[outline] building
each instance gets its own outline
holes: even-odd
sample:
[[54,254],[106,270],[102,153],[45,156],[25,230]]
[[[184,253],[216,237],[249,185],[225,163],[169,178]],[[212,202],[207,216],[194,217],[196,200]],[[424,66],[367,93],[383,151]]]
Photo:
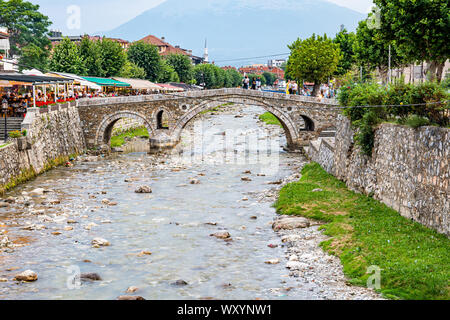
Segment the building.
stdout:
[[284,79],[285,74],[283,70],[279,68],[275,67],[271,67],[264,65],[260,64],[257,64],[253,65],[239,68],[239,72],[244,75],[247,74],[256,74],[261,75],[265,72],[267,72],[272,73],[276,75],[278,79]]
[[7,29],[3,27],[0,27],[0,72],[13,72],[18,71],[17,62],[17,60],[13,59],[11,59],[10,52],[10,47],[9,34]]
[[207,45],[207,38],[205,41],[205,45],[203,59],[204,63],[209,63],[209,51]]
[[184,55],[189,57],[194,65],[203,63],[204,59],[200,57],[195,56],[192,54],[192,50],[182,49],[179,45],[173,46],[165,41],[165,37],[159,38],[153,35],[149,35],[138,41],[146,43],[151,44],[157,47],[160,55],[164,57],[171,54],[179,54]]
[[53,47],[57,45],[65,38],[67,38],[73,42],[78,43],[76,44],[81,43],[81,42],[84,37],[88,37],[91,41],[99,41],[103,39],[104,38],[120,44],[122,48],[126,50],[129,48],[130,42],[122,39],[116,38],[109,38],[98,36],[81,35],[77,36],[64,36],[63,37],[62,32],[53,30],[54,31],[50,31],[49,39],[51,42]]
[[287,61],[284,59],[272,59],[274,60],[269,60],[268,62],[268,66],[272,68],[281,68],[281,66]]
[[[421,64],[412,64],[403,68],[397,68],[392,70],[392,79],[399,79],[403,77],[406,83],[417,83],[426,82],[427,78],[428,63],[425,62]],[[448,59],[444,66],[442,76],[442,80],[445,80],[446,74],[450,74],[450,62]]]
[[233,69],[237,71],[238,71],[235,67],[231,66],[226,66],[221,68],[224,70],[228,70]]

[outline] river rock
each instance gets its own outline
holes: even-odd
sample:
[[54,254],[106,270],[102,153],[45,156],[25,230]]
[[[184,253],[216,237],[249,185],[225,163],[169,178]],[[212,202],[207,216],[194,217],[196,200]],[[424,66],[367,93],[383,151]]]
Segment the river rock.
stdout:
[[252,181],[252,179],[248,177],[243,177],[242,176],[241,181],[248,182]]
[[202,183],[200,181],[200,180],[194,178],[190,180],[190,184],[194,185]]
[[110,246],[110,242],[108,240],[100,238],[94,238],[92,241],[92,245],[95,246],[101,247]]
[[303,263],[296,261],[290,261],[286,264],[286,268],[291,269],[289,270],[294,271],[303,270],[307,268],[307,265],[304,263]]
[[278,259],[272,259],[264,262],[267,264],[274,265],[281,263],[280,262],[280,260]]
[[116,299],[118,300],[125,301],[144,301],[145,299],[143,297],[139,296],[120,296]]
[[19,281],[31,282],[36,281],[38,280],[38,276],[34,271],[30,270],[27,270],[15,276],[14,280]]
[[283,243],[292,242],[297,242],[303,240],[303,238],[299,235],[286,235],[288,236],[283,236],[281,240]]
[[139,186],[135,191],[135,193],[142,194],[148,194],[152,193],[152,189],[148,186]]
[[187,286],[188,284],[186,281],[182,280],[178,280],[173,283],[171,284],[174,286]]
[[3,201],[1,202],[0,203],[0,208],[4,208],[9,207],[9,203]]
[[229,239],[231,237],[230,233],[225,231],[220,231],[222,232],[219,232],[209,235],[215,237],[219,239]]
[[83,281],[100,281],[102,280],[101,276],[96,273],[83,273],[80,275],[80,279]]
[[291,230],[299,228],[306,228],[310,226],[310,223],[308,219],[301,217],[285,217],[277,220],[273,223],[272,227],[274,231],[285,230]]
[[46,189],[41,188],[37,188],[33,190],[29,193],[29,195],[34,196],[39,196],[44,194],[45,190]]
[[136,288],[138,287],[133,286],[129,287],[126,291],[126,293],[134,293],[138,291],[140,289]]
[[0,283],[3,282],[8,282],[8,279],[6,278],[0,278]]
[[7,236],[2,236],[4,237],[0,237],[0,248],[4,248],[9,247],[13,244],[12,243]]
[[324,190],[322,189],[319,188],[312,190],[312,192],[321,192]]
[[16,201],[17,200],[13,197],[12,196],[8,197],[6,200],[5,198],[5,202],[10,203],[15,203]]

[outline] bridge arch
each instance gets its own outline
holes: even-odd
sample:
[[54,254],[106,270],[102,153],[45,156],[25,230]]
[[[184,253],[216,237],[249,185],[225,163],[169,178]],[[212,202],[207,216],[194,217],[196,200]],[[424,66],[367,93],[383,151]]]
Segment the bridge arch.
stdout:
[[148,121],[145,116],[137,112],[129,111],[119,111],[104,117],[99,126],[97,130],[96,135],[95,141],[97,146],[105,145],[109,145],[111,140],[112,132],[114,126],[120,119],[127,118],[133,119],[141,123],[147,129],[150,136],[154,135],[154,130]]
[[[281,123],[286,135],[288,146],[294,146],[296,141],[299,139],[299,134],[297,131],[296,126],[292,118],[279,107],[274,106],[261,100],[250,97],[232,96],[220,99],[226,100],[236,101],[235,103],[247,104],[250,103],[261,107],[276,117]],[[190,108],[190,110],[178,120],[174,128],[173,133],[174,138],[179,142],[182,131],[191,120],[201,113],[210,109],[212,107],[208,104],[212,102],[217,102],[217,99],[209,99],[207,98],[197,105]]]

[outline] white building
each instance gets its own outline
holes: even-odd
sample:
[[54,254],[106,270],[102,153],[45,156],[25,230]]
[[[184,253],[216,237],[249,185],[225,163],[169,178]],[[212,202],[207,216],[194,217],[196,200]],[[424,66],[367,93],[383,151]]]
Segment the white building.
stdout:
[[5,71],[9,72],[18,71],[17,64],[16,66],[17,61],[10,58],[10,44],[8,31],[5,27],[0,27],[0,58],[1,56],[0,63],[0,72]]
[[272,68],[277,67],[277,68],[281,68],[282,64],[286,62],[286,60],[284,59],[272,59],[274,60],[269,60],[268,62],[268,66]]

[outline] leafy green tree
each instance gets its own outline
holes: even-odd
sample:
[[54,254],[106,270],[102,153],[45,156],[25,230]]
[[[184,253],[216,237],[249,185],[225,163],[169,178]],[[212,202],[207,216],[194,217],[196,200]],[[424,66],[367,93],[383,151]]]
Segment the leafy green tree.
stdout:
[[[370,72],[378,68],[381,74],[384,83],[388,82],[387,81],[389,54],[389,42],[382,39],[378,30],[373,28],[369,28],[367,21],[364,20],[359,22],[359,25],[357,29],[356,38],[353,46],[353,50],[355,54],[355,59],[358,65],[363,67],[366,72]],[[402,56],[399,54],[395,44],[391,44],[391,66],[394,67],[400,66],[404,60]]]
[[67,38],[64,38],[54,49],[50,61],[50,67],[51,71],[70,73],[78,74],[82,75],[86,73],[86,70],[84,62],[79,53],[77,45]]
[[35,5],[29,2],[21,0],[16,0],[4,1],[0,0],[0,26],[7,27],[10,34],[11,55],[21,54],[23,48],[32,43],[43,50],[44,50],[50,46],[50,42],[47,36],[48,28],[51,24],[48,17],[39,12],[39,5]]
[[198,85],[203,86],[207,89],[213,89],[216,85],[216,74],[214,71],[214,66],[209,64],[201,64],[196,66],[195,66],[193,71],[195,80]]
[[154,82],[158,81],[159,78],[162,71],[163,64],[161,63],[161,59],[158,53],[157,47],[143,42],[137,42],[132,44],[128,50],[128,58],[129,60],[145,70],[147,79]]
[[292,45],[288,46],[290,48],[291,52],[287,69],[290,76],[299,82],[304,81],[315,83],[313,92],[312,94],[316,96],[320,88],[321,83],[325,82],[336,72],[341,59],[341,53],[338,44],[335,43],[325,35],[323,37],[314,35],[306,40],[297,39]]
[[431,80],[437,79],[441,81],[445,61],[450,57],[450,8],[448,0],[423,0],[417,1],[395,0],[375,0],[374,2],[379,9],[380,27],[380,32],[385,40],[390,41],[395,41],[400,52],[410,61],[426,61],[430,63],[429,69]]
[[179,54],[170,54],[166,59],[167,63],[172,66],[178,75],[181,82],[186,83],[190,83],[193,78],[193,73],[192,75],[193,68],[192,63],[189,57],[185,55]]
[[261,75],[265,78],[265,83],[270,86],[272,86],[275,82],[277,80],[277,76],[274,74],[269,72],[265,72]]
[[146,78],[146,74],[144,69],[138,66],[134,63],[127,60],[125,64],[122,68],[119,74],[119,76],[124,78],[139,79],[144,79]]
[[100,42],[96,41],[91,41],[86,35],[82,40],[79,47],[80,56],[81,56],[85,64],[87,75],[101,77],[105,76],[104,71],[102,68],[102,53],[101,49]]
[[230,87],[237,87],[241,86],[243,78],[243,77],[237,70],[233,69],[227,69],[226,72],[230,78],[231,79],[231,83]]
[[214,87],[217,88],[221,88],[225,87],[226,75],[226,71],[221,68],[214,65],[212,65],[215,76],[216,81]]
[[356,39],[356,35],[352,32],[349,33],[345,28],[339,32],[333,40],[334,43],[339,44],[340,49],[342,54],[342,59],[338,66],[338,68],[335,74],[340,76],[344,75],[351,70],[355,62],[353,46]]
[[161,60],[160,65],[160,72],[158,80],[161,83],[176,82],[180,82],[180,79],[177,73],[173,67],[164,60]]
[[108,77],[117,76],[120,72],[126,62],[126,54],[120,44],[109,39],[103,38],[99,43],[100,48],[101,64],[101,68],[104,77]]
[[34,68],[42,71],[43,72],[47,72],[49,65],[49,51],[41,48],[34,44],[29,44],[22,48],[22,53],[19,61],[20,69],[30,69]]

